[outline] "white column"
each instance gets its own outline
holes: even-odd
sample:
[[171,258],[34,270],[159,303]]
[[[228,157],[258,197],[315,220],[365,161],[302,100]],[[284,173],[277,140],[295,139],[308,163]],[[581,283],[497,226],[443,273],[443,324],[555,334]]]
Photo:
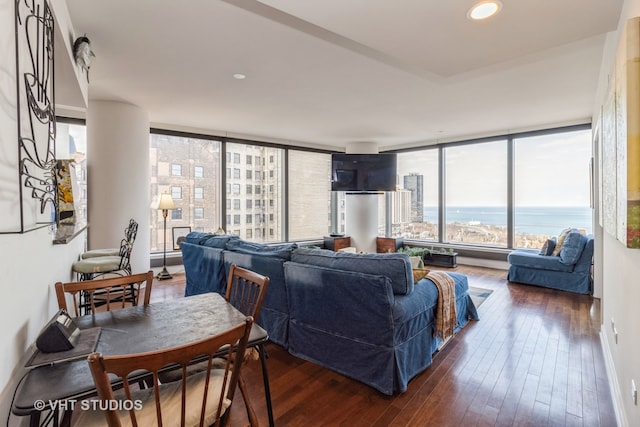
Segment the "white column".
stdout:
[[[376,253],[376,239],[378,232],[378,194],[369,194],[347,193],[346,197],[345,220],[345,231],[347,235],[351,237],[351,243],[358,251],[370,253]],[[346,154],[378,154],[378,147],[376,143],[368,142],[354,142],[346,146]]]
[[150,250],[150,180],[149,157],[149,118],[146,112],[138,107],[127,103],[107,101],[90,101],[87,116],[88,229],[88,244],[90,249],[119,247],[126,227],[131,218],[136,220],[139,226],[131,257],[132,273],[148,272],[150,266],[149,254]]

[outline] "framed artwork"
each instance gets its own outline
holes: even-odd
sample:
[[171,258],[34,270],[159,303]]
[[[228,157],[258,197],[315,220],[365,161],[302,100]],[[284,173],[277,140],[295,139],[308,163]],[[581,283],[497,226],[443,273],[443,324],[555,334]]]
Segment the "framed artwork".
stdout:
[[614,70],[602,109],[601,118],[601,178],[602,224],[606,232],[616,238],[630,248],[640,248],[640,83],[640,17],[634,17],[627,22],[618,46]]
[[172,232],[173,250],[180,250],[181,243],[185,240],[187,234],[191,232],[191,227],[172,227]]

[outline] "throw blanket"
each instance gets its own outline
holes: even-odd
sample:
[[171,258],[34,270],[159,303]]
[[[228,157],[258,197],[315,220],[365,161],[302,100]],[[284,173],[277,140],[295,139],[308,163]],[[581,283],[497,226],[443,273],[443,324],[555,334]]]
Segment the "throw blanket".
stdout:
[[438,289],[439,295],[437,302],[436,317],[436,326],[434,336],[445,340],[453,335],[455,326],[457,322],[455,299],[455,284],[453,279],[447,273],[440,271],[431,271],[426,277],[434,282]]

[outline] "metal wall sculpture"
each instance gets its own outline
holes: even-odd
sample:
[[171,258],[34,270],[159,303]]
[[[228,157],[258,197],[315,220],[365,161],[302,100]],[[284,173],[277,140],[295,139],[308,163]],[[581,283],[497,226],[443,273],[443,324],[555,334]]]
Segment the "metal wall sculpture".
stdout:
[[57,213],[55,140],[56,130],[54,95],[54,18],[46,0],[16,0],[15,7],[16,23],[16,53],[18,142],[21,210],[21,233],[56,221]]

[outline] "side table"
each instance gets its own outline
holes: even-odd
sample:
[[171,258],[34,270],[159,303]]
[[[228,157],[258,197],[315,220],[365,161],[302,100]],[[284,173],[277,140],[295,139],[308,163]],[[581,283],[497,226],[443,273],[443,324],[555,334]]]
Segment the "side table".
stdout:
[[322,239],[324,239],[324,245],[325,249],[328,249],[333,251],[337,251],[344,248],[351,246],[351,238],[348,236],[336,237],[330,236],[326,236]]
[[404,242],[402,237],[397,238],[377,237],[376,240],[376,253],[382,253],[395,252],[403,246]]

